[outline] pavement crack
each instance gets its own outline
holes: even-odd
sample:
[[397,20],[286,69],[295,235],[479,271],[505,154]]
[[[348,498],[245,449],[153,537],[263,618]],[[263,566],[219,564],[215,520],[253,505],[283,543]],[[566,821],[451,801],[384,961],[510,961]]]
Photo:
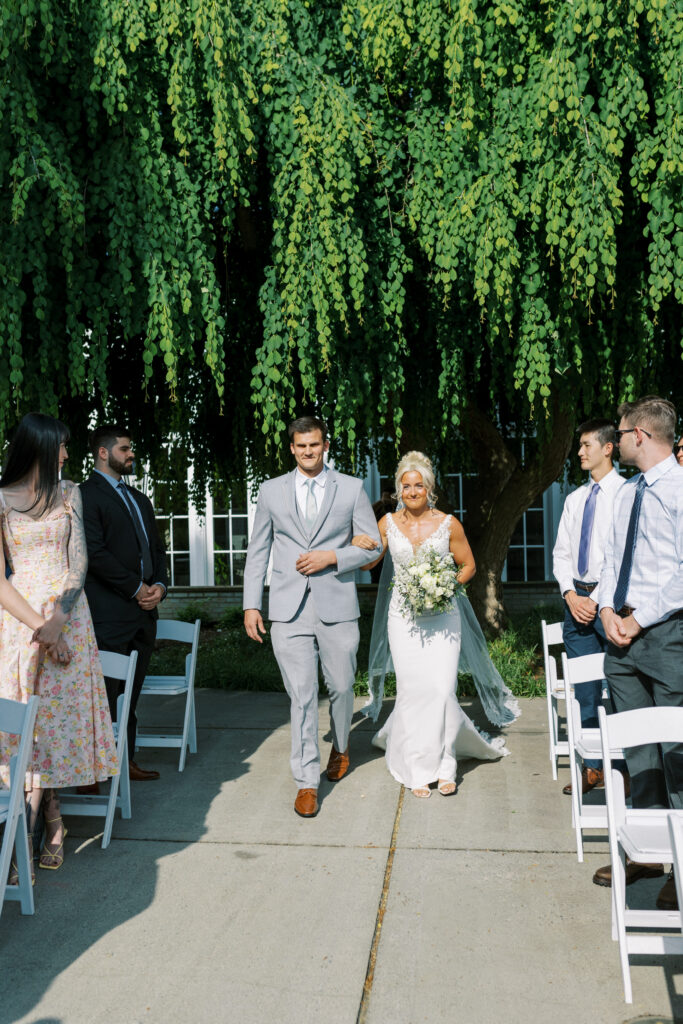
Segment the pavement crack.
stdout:
[[382,892],[380,897],[365,979],[356,1024],[365,1024],[374,977],[375,968],[382,926],[386,909],[395,852],[397,847],[397,841],[405,793],[405,787],[401,785],[384,875]]

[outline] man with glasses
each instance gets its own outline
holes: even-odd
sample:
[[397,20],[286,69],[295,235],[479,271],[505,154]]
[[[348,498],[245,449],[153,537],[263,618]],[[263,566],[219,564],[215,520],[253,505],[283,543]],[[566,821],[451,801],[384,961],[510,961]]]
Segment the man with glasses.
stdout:
[[[641,470],[616,496],[612,534],[608,542],[600,585],[600,614],[609,646],[605,661],[605,670],[616,712],[655,706],[683,706],[683,471],[672,452],[676,414],[673,404],[655,395],[619,406],[620,423],[617,432],[621,462]],[[626,756],[631,778],[631,793],[633,808],[683,808],[683,744],[653,745],[635,748]],[[662,874],[662,866],[626,863],[626,883]],[[671,875],[656,900],[660,909],[674,909],[677,905],[674,879]],[[611,886],[611,866],[598,869],[593,879],[596,884]]]
[[[593,419],[578,427],[579,439],[578,453],[582,470],[590,473],[588,483],[570,493],[566,499],[553,552],[553,573],[559,584],[565,603],[563,638],[568,659],[606,651],[607,643],[601,621],[598,616],[599,584],[607,539],[612,526],[614,501],[625,481],[614,469],[615,428],[613,423],[605,419]],[[597,710],[602,696],[602,680],[576,685],[575,694],[580,706],[582,727],[598,728]],[[582,792],[586,793],[604,782],[601,760],[585,760],[582,775]],[[571,794],[571,781],[563,789],[564,794]]]

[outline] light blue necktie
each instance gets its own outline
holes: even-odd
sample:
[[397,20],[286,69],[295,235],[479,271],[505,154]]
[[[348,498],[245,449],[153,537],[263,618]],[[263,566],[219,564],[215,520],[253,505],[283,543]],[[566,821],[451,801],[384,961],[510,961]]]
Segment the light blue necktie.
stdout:
[[578,557],[578,572],[580,577],[584,577],[588,570],[589,562],[590,546],[594,522],[597,494],[600,488],[598,483],[593,483],[592,487],[585,502],[583,514]]
[[318,513],[317,503],[313,490],[315,481],[310,478],[306,483],[307,492],[305,506],[305,520],[310,530],[315,523]]
[[613,602],[614,611],[618,612],[625,604],[629,585],[637,539],[638,523],[644,492],[647,485],[644,475],[641,475],[636,486],[636,491],[628,525],[623,555]]

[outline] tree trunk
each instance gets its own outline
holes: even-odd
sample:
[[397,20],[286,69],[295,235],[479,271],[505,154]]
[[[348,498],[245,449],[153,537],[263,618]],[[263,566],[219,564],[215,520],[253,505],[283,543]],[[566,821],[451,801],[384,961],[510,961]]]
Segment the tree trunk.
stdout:
[[574,427],[575,412],[561,409],[557,402],[553,411],[553,430],[551,439],[523,467],[506,444],[500,432],[491,420],[477,407],[469,406],[463,423],[477,468],[474,499],[467,511],[467,532],[477,565],[477,574],[467,589],[481,626],[488,634],[496,634],[506,625],[507,617],[503,603],[501,575],[512,536],[517,523],[537,495],[543,492],[560,474],[570,449]]

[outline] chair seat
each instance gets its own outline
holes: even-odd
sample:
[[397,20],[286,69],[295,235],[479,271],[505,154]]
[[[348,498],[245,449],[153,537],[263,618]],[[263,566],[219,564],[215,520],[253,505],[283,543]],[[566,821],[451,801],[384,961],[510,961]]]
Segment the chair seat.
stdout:
[[155,675],[147,675],[145,679],[141,692],[143,694],[153,693],[155,695],[178,695],[186,693],[188,689],[188,683],[184,676],[171,675],[167,676]]
[[673,859],[666,810],[648,809],[627,810],[625,821],[617,829],[618,839],[630,859],[639,863],[670,863]]
[[[582,758],[587,759],[601,759],[602,752],[599,728],[587,728],[581,730],[581,733],[576,742],[575,748]],[[616,748],[612,750],[612,757],[615,759],[623,758],[623,750]]]

